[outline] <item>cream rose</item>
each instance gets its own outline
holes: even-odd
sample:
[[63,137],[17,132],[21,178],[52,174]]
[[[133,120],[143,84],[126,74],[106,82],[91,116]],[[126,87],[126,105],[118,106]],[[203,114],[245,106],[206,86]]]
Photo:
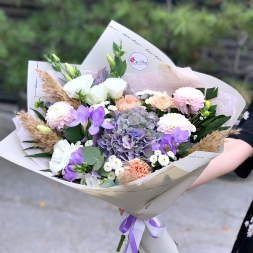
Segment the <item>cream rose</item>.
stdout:
[[159,109],[164,111],[168,109],[169,108],[174,107],[174,103],[173,98],[169,96],[166,92],[157,92],[155,95],[149,98],[149,102],[151,105],[151,106]]
[[96,85],[92,87],[86,97],[86,102],[90,105],[98,104],[106,100],[107,98],[107,90],[104,85],[103,82],[102,84]]
[[77,142],[76,145],[72,144],[70,145],[67,140],[61,140],[55,144],[54,147],[54,151],[50,162],[49,163],[49,168],[55,176],[58,172],[63,169],[68,165],[70,157],[71,157],[71,153],[76,151],[80,146],[80,142]]
[[83,95],[84,95],[88,94],[92,85],[94,80],[92,76],[93,75],[88,74],[87,75],[83,75],[74,79],[73,79],[65,84],[63,88],[63,89],[67,94],[70,98],[74,98],[78,99],[77,91],[78,92],[80,92],[81,91]]
[[120,99],[118,98],[122,97],[124,89],[127,87],[127,83],[124,80],[120,78],[109,78],[105,80],[103,84],[107,88],[108,94],[111,99]]

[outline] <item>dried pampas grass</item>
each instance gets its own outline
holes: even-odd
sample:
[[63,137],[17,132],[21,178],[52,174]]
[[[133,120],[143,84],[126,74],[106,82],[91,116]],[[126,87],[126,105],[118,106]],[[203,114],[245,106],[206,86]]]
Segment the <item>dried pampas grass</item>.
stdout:
[[36,142],[35,145],[40,148],[44,149],[44,151],[49,153],[53,153],[53,149],[55,144],[59,141],[60,137],[54,132],[52,131],[45,133],[40,132],[37,128],[38,125],[42,125],[46,127],[48,127],[43,121],[39,120],[38,120],[31,115],[23,111],[14,113],[19,117],[22,127],[30,133]]
[[50,76],[50,74],[45,71],[39,70],[41,69],[36,69],[36,71],[39,77],[42,81],[42,91],[46,94],[42,97],[44,98],[48,101],[53,103],[61,101],[66,101],[76,109],[77,109],[80,104],[76,99],[69,98],[69,97],[59,84]]
[[241,131],[237,129],[233,129],[229,131],[216,131],[208,135],[199,142],[194,145],[188,150],[188,154],[190,154],[196,151],[217,152],[219,145],[221,145],[224,141],[225,138],[232,134],[237,134]]

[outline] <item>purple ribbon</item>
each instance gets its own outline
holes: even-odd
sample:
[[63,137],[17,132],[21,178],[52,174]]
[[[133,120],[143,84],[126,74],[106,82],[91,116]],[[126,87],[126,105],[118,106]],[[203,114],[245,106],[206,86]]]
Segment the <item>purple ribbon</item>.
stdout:
[[[137,245],[135,239],[133,232],[133,228],[135,223],[137,219],[137,218],[131,215],[130,215],[125,219],[124,219],[120,225],[119,230],[120,232],[125,233],[128,231],[129,231],[129,243],[131,247],[133,253],[138,253]],[[125,253],[126,252],[128,247],[127,245]]]
[[[128,215],[121,223],[119,229],[120,232],[124,234],[129,231],[128,235],[129,241],[129,242],[125,250],[125,253],[126,253],[129,245],[130,245],[132,252],[133,253],[138,253],[138,249],[137,245],[133,231],[135,223],[137,219],[137,218],[132,215]],[[152,218],[146,221],[147,222],[152,226],[156,228],[160,228],[160,227],[157,223],[154,218]],[[154,238],[158,238],[158,236],[154,236],[150,231],[150,235]]]

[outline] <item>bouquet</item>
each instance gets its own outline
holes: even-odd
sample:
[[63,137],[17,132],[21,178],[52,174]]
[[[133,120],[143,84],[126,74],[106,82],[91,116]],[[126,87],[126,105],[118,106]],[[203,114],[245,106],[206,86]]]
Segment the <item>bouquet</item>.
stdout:
[[[26,154],[30,162],[23,161],[24,166],[69,186],[97,197],[126,210],[120,226],[120,231],[128,236],[128,243],[123,235],[118,250],[124,245],[121,250],[136,253],[140,247],[142,234],[149,242],[152,238],[144,233],[146,226],[153,238],[165,238],[170,249],[177,251],[173,241],[166,235],[164,224],[155,216],[172,204],[198,176],[211,159],[217,155],[217,150],[229,132],[227,122],[235,117],[236,98],[230,94],[223,93],[216,87],[207,87],[197,79],[190,69],[182,69],[163,63],[159,63],[159,71],[137,75],[126,70],[131,66],[143,70],[147,67],[147,61],[132,54],[126,59],[127,54],[122,41],[116,42],[111,41],[111,54],[107,53],[98,57],[105,58],[108,63],[97,71],[89,66],[77,66],[61,62],[59,57],[54,54],[47,57],[48,64],[43,63],[43,68],[37,67],[35,71],[40,81],[41,92],[28,112],[17,112],[14,121],[17,129],[16,133]],[[161,252],[168,252],[164,241],[153,239],[159,241]],[[151,251],[150,243],[141,243],[147,253]],[[227,99],[231,102],[225,106],[221,103]],[[3,142],[15,141],[7,138]],[[38,166],[34,167],[34,161]],[[20,154],[22,150],[18,147]]]

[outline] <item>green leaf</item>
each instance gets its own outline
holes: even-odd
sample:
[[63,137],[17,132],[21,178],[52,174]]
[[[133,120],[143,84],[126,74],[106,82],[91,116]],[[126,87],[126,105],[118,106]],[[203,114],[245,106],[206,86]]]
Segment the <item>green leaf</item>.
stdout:
[[101,186],[101,188],[107,188],[111,187],[116,186],[116,185],[113,180],[109,179],[107,179]]
[[101,158],[101,152],[99,148],[95,147],[87,146],[89,147],[83,147],[82,150],[82,154],[85,162],[86,162],[90,165],[95,165]]
[[221,127],[217,130],[221,131],[224,131],[231,128],[230,126],[225,126],[227,127]]
[[51,158],[52,156],[52,154],[46,153],[37,153],[39,154],[27,155],[25,157],[40,158]]
[[117,78],[115,77],[117,77],[114,73],[110,73],[109,77]]
[[117,44],[114,42],[113,43],[113,50],[118,51],[120,51]]
[[118,75],[121,77],[124,75],[127,67],[126,60],[124,60],[119,66],[118,71]]
[[210,105],[209,112],[213,112],[212,113],[216,111],[217,105],[212,105],[211,107]]
[[208,88],[206,92],[206,100],[209,100],[217,97],[218,95],[218,88],[216,87],[212,88]]
[[97,161],[93,167],[94,172],[95,171],[99,170],[102,166],[104,162],[104,157],[102,154],[99,159]]
[[205,96],[205,88],[197,88],[195,89],[200,90]]
[[38,111],[34,109],[30,108],[30,109],[34,111],[39,118],[39,119],[45,123],[46,123],[46,121],[43,115]]
[[220,115],[218,116],[213,118],[211,123],[205,128],[201,128],[199,132],[197,133],[197,137],[196,141],[198,141],[215,131],[218,130],[219,130],[220,127],[232,117],[230,116]]
[[42,148],[34,146],[35,147],[30,147],[23,149],[23,151],[27,150],[36,149],[42,149]]
[[25,141],[21,141],[24,143],[37,143],[37,141],[29,140]]
[[176,108],[170,108],[170,113],[180,113],[180,111]]
[[67,139],[68,140],[72,143],[74,144],[78,141],[81,141],[84,137],[84,135],[80,126],[78,124],[78,126],[66,128],[63,128],[62,130],[64,134]]
[[49,169],[44,169],[46,170],[41,170],[39,171],[46,172],[51,172],[51,170]]
[[195,143],[187,142],[182,144],[178,147],[180,151],[182,153],[183,153],[191,148],[194,144]]
[[120,252],[122,246],[126,236],[125,235],[121,235],[121,236],[118,246],[116,250],[118,252]]

